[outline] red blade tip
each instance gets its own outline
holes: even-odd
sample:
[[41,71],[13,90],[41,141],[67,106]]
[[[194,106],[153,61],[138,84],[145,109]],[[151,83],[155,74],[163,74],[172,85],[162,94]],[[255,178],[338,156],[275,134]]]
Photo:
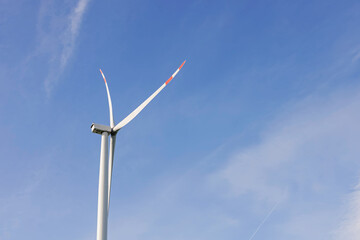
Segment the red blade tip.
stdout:
[[104,75],[101,69],[99,69],[103,77],[105,84],[106,82],[106,80]]
[[186,59],[181,65],[179,68],[179,70],[182,68],[186,61]]

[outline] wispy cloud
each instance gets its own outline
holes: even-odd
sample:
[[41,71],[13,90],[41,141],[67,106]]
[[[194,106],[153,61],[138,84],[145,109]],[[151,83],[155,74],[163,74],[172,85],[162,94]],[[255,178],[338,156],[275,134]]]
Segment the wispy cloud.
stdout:
[[[351,203],[352,212],[348,220],[342,223],[339,214],[341,210],[341,202],[352,182],[345,177],[356,165],[360,151],[358,145],[360,133],[360,127],[358,123],[360,119],[360,91],[348,90],[324,97],[311,96],[289,109],[280,117],[269,124],[268,129],[262,136],[260,142],[254,146],[240,150],[230,158],[228,162],[211,176],[211,181],[219,186],[228,197],[249,197],[259,203],[274,202],[279,198],[283,189],[287,189],[287,222],[280,228],[283,232],[294,227],[294,231],[289,234],[305,237],[307,239],[316,239],[320,236],[334,236],[333,228],[339,225],[344,225],[340,232],[347,236],[338,239],[357,239],[360,232],[360,195],[358,191],[353,193]],[[319,228],[313,230],[313,223]]]
[[77,5],[72,12],[69,17],[68,28],[65,30],[63,44],[63,50],[61,56],[60,67],[63,68],[65,67],[74,49],[75,43],[85,11],[87,7],[89,0],[79,0]]
[[37,28],[38,32],[38,38],[39,44],[36,51],[32,56],[43,56],[47,58],[48,66],[48,71],[44,83],[45,90],[48,96],[50,95],[60,76],[65,69],[75,49],[77,38],[79,34],[81,24],[88,5],[90,0],[79,0],[75,5],[67,6],[57,6],[58,3],[51,1],[43,1],[39,12]]
[[354,190],[354,192],[350,194],[348,198],[347,199],[347,213],[344,218],[343,221],[340,226],[336,232],[336,239],[340,240],[344,239],[349,240],[354,240],[359,239],[360,233],[360,185],[358,185]]

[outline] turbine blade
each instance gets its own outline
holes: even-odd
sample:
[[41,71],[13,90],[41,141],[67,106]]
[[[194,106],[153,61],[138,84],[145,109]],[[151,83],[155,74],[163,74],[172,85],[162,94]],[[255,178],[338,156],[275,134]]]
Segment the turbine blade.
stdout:
[[105,83],[107,94],[109,107],[110,121],[110,127],[113,128],[114,126],[113,111],[112,107],[112,103],[110,94],[106,79],[101,69],[100,70],[100,71]]
[[116,134],[112,134],[110,137],[110,146],[109,157],[108,174],[108,208],[107,210],[109,214],[110,197],[111,187],[112,174],[113,164],[114,154],[116,138]]
[[165,86],[173,79],[183,66],[184,65],[186,61],[184,61],[181,65],[166,82],[158,89],[148,98],[139,106],[131,113],[113,128],[113,132],[114,130],[115,132],[119,130],[126,125],[138,115],[149,103],[151,101],[157,96],[160,91],[162,91]]

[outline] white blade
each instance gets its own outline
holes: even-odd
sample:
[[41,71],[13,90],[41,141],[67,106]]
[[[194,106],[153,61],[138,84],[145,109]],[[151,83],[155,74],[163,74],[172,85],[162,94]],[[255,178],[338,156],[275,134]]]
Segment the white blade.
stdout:
[[110,146],[109,157],[108,174],[108,210],[107,208],[109,214],[110,197],[111,187],[112,174],[113,164],[114,154],[116,138],[116,134],[112,135],[111,134],[110,141]]
[[106,79],[101,69],[100,70],[100,71],[104,80],[106,88],[108,100],[109,107],[110,121],[110,127],[113,128],[114,126],[113,112],[111,98],[109,90]]
[[115,132],[119,130],[126,125],[140,113],[148,104],[152,99],[156,97],[161,90],[173,79],[183,66],[185,62],[185,60],[182,64],[167,81],[157,90],[148,98],[139,106],[131,113],[113,128],[113,132],[114,130]]

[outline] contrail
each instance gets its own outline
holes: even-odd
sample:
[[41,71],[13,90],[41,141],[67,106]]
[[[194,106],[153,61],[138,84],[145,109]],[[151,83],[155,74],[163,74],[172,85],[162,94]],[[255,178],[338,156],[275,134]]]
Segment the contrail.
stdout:
[[262,226],[267,220],[271,215],[276,208],[280,201],[280,200],[275,203],[277,204],[275,204],[267,215],[259,225],[255,231],[249,239],[250,240],[252,240],[256,234]]

